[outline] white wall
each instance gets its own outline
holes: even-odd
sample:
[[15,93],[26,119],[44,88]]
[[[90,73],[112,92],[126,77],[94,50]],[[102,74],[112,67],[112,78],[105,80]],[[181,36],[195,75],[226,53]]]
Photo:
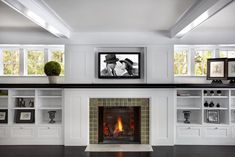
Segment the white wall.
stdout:
[[[230,30],[225,31],[211,30],[196,30],[188,34],[181,39],[172,39],[168,37],[168,33],[164,31],[154,32],[95,32],[73,33],[70,39],[59,39],[44,31],[39,31],[39,30],[30,32],[25,30],[18,31],[4,30],[0,30],[0,44],[65,44],[66,53],[65,70],[65,75],[64,82],[67,83],[169,83],[174,82],[173,69],[173,44],[235,44],[235,32]],[[103,80],[97,79],[96,55],[98,50],[109,50],[114,51],[133,51],[140,50],[144,55],[144,77],[139,80]],[[46,83],[48,79],[41,77],[37,78],[23,77],[14,78],[8,77],[1,77],[0,82],[4,83],[9,82],[29,82]],[[175,82],[180,83],[190,83],[194,82],[202,83],[206,82],[204,78],[186,77],[188,78],[176,78]]]

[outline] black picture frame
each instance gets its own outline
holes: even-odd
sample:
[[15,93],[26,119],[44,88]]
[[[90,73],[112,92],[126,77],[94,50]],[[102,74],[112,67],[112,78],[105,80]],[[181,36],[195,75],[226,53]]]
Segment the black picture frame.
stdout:
[[6,109],[0,109],[0,123],[8,123],[8,110]]
[[227,79],[230,80],[235,80],[235,58],[228,58],[227,61]]
[[[35,121],[35,110],[16,110],[15,113],[15,123],[34,123]],[[26,115],[23,115],[24,114]]]
[[[101,79],[140,79],[141,77],[141,53],[139,52],[98,52],[98,78]],[[138,72],[131,76],[105,76],[101,74],[102,69],[101,68],[101,62],[103,63],[103,61],[101,61],[101,57],[103,55],[109,55],[111,54],[115,54],[113,55],[117,56],[115,55],[120,56],[122,55],[123,57],[122,59],[123,61],[125,55],[136,55],[138,57],[137,61],[138,69],[137,67]]]
[[206,117],[207,123],[212,123],[219,124],[220,122],[220,110],[206,110]]
[[[207,59],[207,80],[226,80],[227,78],[227,58],[210,58],[212,59]],[[221,66],[219,70],[215,70],[217,71],[217,73],[213,72],[215,73],[210,72],[217,67],[214,66],[218,65],[218,67],[221,63],[222,68]],[[214,64],[216,65],[211,65]]]

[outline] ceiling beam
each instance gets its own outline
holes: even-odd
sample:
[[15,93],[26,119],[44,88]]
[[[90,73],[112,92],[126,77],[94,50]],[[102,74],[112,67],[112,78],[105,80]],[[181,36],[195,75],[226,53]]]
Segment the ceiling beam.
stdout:
[[184,36],[184,35],[195,28],[203,22],[210,18],[210,17],[214,15],[232,2],[234,1],[232,0],[198,0],[191,8],[184,13],[184,14],[170,30],[169,29],[171,38],[175,38],[173,37],[180,38]]
[[61,18],[60,19],[50,7],[42,0],[2,0],[3,2],[12,8],[26,17],[38,25],[45,29],[49,32],[58,37],[63,38],[70,38],[71,28],[63,22]]

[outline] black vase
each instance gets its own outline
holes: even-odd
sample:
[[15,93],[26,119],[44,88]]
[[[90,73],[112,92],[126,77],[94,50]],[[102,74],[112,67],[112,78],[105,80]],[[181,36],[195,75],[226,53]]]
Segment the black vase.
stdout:
[[222,91],[221,90],[217,90],[217,95],[220,96],[222,95]]
[[211,101],[209,105],[209,107],[214,107],[214,103]]
[[220,108],[220,104],[218,102],[216,106],[218,108]]
[[204,106],[205,107],[209,107],[209,105],[207,101],[205,101]]
[[207,97],[207,93],[208,93],[205,89],[203,92],[205,97],[206,95]]

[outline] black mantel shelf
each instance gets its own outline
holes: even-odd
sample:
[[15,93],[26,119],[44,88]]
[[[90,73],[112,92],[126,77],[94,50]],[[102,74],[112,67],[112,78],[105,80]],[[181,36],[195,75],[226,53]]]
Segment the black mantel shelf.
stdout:
[[29,84],[25,83],[27,84],[0,84],[0,89],[3,88],[235,88],[235,85],[227,84],[216,85],[208,84]]

